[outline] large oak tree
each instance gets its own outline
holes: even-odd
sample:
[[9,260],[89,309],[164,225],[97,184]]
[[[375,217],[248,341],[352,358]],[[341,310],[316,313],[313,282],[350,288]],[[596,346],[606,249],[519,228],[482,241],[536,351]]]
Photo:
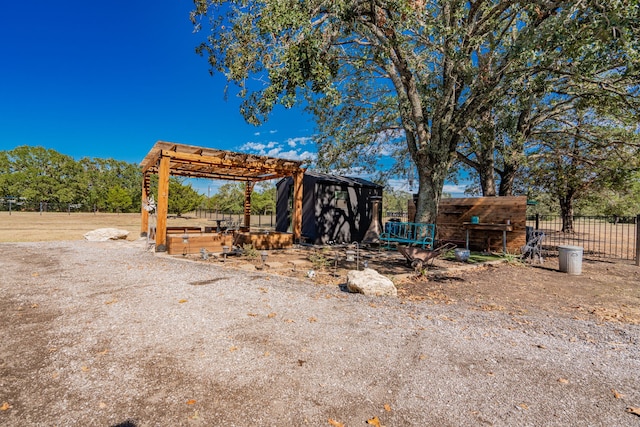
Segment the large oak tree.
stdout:
[[[276,103],[289,107],[304,99],[316,116],[319,130],[319,161],[321,165],[338,167],[360,165],[374,169],[382,153],[398,159],[390,169],[397,172],[416,170],[418,185],[417,222],[435,222],[444,182],[465,134],[506,104],[505,95],[510,88],[523,88],[539,75],[571,75],[592,88],[605,87],[636,72],[638,0],[603,1],[597,0],[572,1],[440,0],[274,0],[252,1],[194,0],[192,19],[198,29],[204,22],[210,34],[197,51],[207,56],[213,72],[222,73],[239,87],[239,95],[244,98],[241,110],[248,122],[258,123],[266,119]],[[622,65],[605,73],[595,65],[603,62],[601,57]]]

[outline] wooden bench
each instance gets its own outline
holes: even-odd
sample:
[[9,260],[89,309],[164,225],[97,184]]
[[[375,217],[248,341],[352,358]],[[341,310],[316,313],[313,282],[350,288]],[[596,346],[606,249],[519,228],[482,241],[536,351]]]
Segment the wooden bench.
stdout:
[[386,244],[386,248],[390,248],[392,243],[399,243],[419,246],[423,248],[428,246],[433,247],[435,235],[435,224],[400,222],[389,222],[385,224],[385,231],[379,235],[379,239]]

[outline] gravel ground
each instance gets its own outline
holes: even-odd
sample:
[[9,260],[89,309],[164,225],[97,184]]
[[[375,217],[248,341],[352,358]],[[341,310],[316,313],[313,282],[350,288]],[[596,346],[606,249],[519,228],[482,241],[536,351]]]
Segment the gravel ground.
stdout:
[[456,306],[388,297],[376,298],[342,292],[336,285],[315,284],[286,277],[236,270],[213,264],[188,262],[143,251],[144,242],[70,242],[0,244],[0,426],[35,426],[358,426],[377,416],[382,426],[640,426],[640,417],[626,410],[640,406],[640,326],[608,322],[600,323],[545,314],[474,310],[460,303]]

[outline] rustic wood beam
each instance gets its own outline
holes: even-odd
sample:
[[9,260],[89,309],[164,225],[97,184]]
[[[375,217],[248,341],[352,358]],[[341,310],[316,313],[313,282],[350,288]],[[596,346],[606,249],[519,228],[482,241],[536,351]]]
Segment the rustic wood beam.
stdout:
[[292,232],[293,231],[294,242],[300,242],[302,225],[302,210],[303,188],[304,169],[299,168],[293,175],[293,184],[294,186],[293,195],[294,200],[293,205]]
[[295,162],[285,162],[281,164],[270,164],[261,159],[249,161],[247,157],[230,159],[212,156],[177,152],[175,151],[162,150],[161,156],[166,156],[176,161],[195,163],[203,165],[223,166],[231,168],[237,168],[245,170],[267,171],[278,170],[281,172],[288,172],[292,173],[300,167]]
[[244,206],[244,226],[250,229],[251,211],[251,195],[253,191],[254,186],[254,182],[250,181],[245,183]]
[[140,237],[146,237],[148,232],[149,218],[149,212],[145,208],[145,203],[148,199],[149,195],[149,177],[147,174],[143,174],[142,178],[141,213],[141,228]]
[[166,233],[168,210],[169,182],[170,170],[170,158],[164,155],[160,160],[160,165],[158,177],[158,189],[157,212],[156,245],[156,252],[165,252],[167,248],[166,245]]

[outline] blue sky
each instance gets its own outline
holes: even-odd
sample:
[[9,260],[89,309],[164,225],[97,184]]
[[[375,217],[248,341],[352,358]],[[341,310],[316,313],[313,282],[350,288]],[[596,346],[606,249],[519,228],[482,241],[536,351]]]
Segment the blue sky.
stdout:
[[313,120],[298,110],[277,109],[265,125],[257,127],[245,123],[238,110],[239,100],[232,95],[224,97],[225,79],[221,76],[210,76],[206,59],[195,54],[194,49],[207,32],[195,33],[188,16],[193,4],[190,0],[159,1],[123,0],[100,2],[73,0],[54,2],[41,0],[15,1],[4,2],[0,19],[0,150],[9,150],[21,145],[43,146],[78,159],[84,157],[112,158],[134,163],[140,162],[155,142],[161,140],[243,152],[254,152],[287,158],[304,158],[316,152],[310,141],[314,128]]

